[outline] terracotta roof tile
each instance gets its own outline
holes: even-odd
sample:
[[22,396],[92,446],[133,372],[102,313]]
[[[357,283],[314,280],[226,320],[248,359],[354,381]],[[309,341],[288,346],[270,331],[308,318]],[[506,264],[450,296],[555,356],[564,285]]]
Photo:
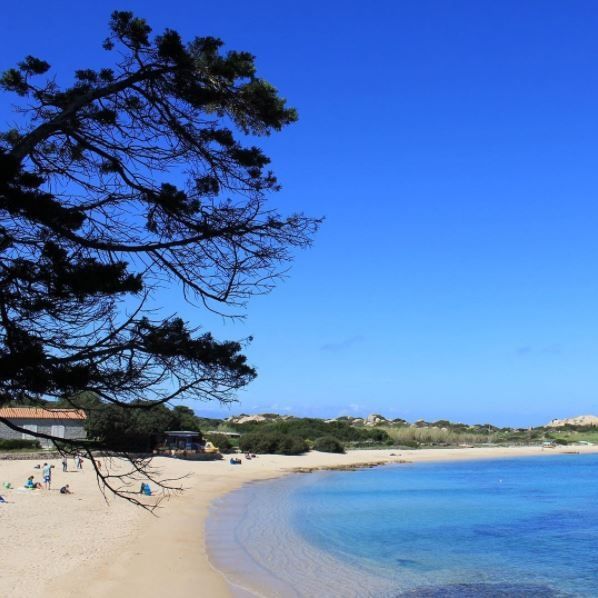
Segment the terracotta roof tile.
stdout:
[[70,409],[51,409],[28,407],[10,407],[6,408],[0,408],[0,417],[7,419],[39,419],[62,420],[83,420],[87,418],[84,410]]

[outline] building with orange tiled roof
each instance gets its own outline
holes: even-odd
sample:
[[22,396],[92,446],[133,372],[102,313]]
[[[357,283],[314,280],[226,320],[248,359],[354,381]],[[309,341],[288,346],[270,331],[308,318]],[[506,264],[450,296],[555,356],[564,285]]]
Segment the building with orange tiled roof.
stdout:
[[13,429],[2,420],[15,425],[23,430],[50,435],[57,438],[74,439],[82,439],[86,438],[85,424],[87,419],[84,411],[75,409],[58,409],[31,407],[7,407],[0,409],[0,439],[17,439],[38,440],[43,448],[52,448],[51,440],[37,437],[33,434],[29,434],[25,431],[20,432]]

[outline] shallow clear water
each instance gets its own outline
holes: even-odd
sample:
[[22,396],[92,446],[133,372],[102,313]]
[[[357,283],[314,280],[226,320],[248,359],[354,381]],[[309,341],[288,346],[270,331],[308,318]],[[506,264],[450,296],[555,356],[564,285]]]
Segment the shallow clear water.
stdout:
[[517,459],[392,466],[353,472],[326,472],[255,484],[223,498],[215,507],[208,526],[208,543],[215,564],[238,586],[264,596],[350,596],[469,597],[598,596],[598,455],[568,455]]

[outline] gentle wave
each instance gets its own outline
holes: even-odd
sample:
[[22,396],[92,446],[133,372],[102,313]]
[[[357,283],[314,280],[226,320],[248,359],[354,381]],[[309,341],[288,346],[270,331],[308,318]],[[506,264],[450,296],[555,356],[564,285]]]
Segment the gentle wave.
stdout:
[[212,564],[223,573],[240,596],[244,592],[250,595],[283,598],[315,596],[345,596],[349,598],[368,596],[390,596],[391,589],[387,580],[383,581],[363,574],[330,554],[311,545],[289,523],[291,517],[299,516],[294,507],[293,495],[305,483],[318,483],[326,474],[313,473],[308,476],[296,476],[279,480],[253,483],[220,499],[214,503],[206,528],[206,538]]

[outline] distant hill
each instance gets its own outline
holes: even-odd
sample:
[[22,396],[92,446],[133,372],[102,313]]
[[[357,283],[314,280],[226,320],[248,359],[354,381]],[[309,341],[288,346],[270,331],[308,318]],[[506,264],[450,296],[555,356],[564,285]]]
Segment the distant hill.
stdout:
[[[353,427],[384,428],[398,428],[409,427],[423,429],[438,429],[459,432],[482,432],[516,430],[525,432],[529,428],[514,428],[508,427],[500,428],[489,423],[479,424],[468,424],[446,420],[441,420],[430,422],[421,419],[411,423],[402,418],[389,419],[380,414],[373,413],[366,417],[346,416],[321,420],[320,421],[330,424],[336,423],[341,424],[346,424]],[[319,420],[319,418],[303,418],[286,414],[267,413],[250,415],[245,413],[225,418],[224,423],[231,425],[263,424],[296,420]],[[553,419],[550,423],[533,429],[552,428],[561,428],[566,426],[587,427],[598,427],[598,416],[592,415],[582,415],[574,417],[561,419]]]
[[[389,419],[378,413],[360,417],[346,415],[331,419],[325,419],[268,413],[254,414],[241,413],[220,421],[211,420],[205,424],[198,422],[201,430],[205,429],[215,433],[234,434],[235,438],[226,437],[229,450],[236,449],[258,453],[263,452],[294,454],[315,446],[322,439],[346,448],[362,448],[387,447],[400,448],[447,447],[541,445],[546,442],[562,445],[589,445],[598,444],[598,416],[585,416],[553,421],[546,426],[518,428],[498,427],[488,423],[469,424],[444,420],[428,421],[421,419],[411,422],[399,418]],[[223,440],[219,437],[217,446],[222,446]]]
[[546,427],[551,428],[557,428],[567,426],[598,426],[598,416],[590,415],[582,415],[576,417],[561,419],[555,419],[546,425]]

